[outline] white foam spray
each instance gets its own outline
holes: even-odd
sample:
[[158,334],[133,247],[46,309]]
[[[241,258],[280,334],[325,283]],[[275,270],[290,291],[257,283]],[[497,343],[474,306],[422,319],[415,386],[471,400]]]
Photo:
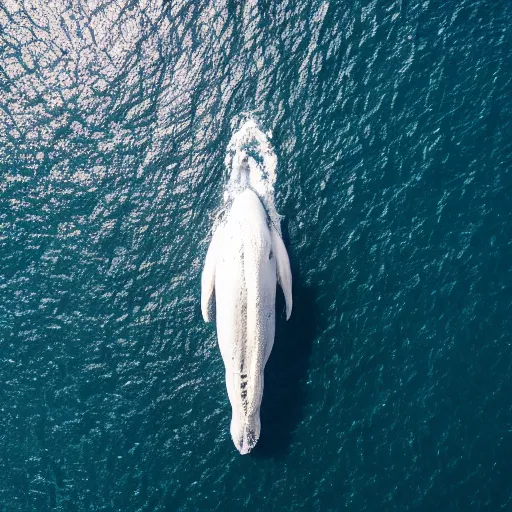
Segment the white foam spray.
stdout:
[[223,199],[226,203],[233,199],[242,189],[248,186],[258,195],[266,210],[271,222],[281,235],[280,218],[276,210],[274,198],[274,190],[277,174],[277,157],[270,142],[272,135],[270,131],[265,134],[259,127],[254,119],[248,118],[238,130],[234,132],[228,145],[225,160],[225,164],[228,177]]

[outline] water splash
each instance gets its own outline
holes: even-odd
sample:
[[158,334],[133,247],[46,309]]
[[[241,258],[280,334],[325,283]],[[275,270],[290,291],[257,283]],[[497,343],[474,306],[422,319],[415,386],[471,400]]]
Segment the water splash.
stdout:
[[272,136],[271,132],[264,133],[253,118],[244,119],[242,126],[234,132],[228,145],[225,160],[227,179],[224,195],[224,204],[229,204],[240,192],[249,187],[258,195],[266,210],[271,222],[281,235],[280,222],[280,217],[276,210],[274,198],[274,188],[277,176],[277,158],[270,140]]

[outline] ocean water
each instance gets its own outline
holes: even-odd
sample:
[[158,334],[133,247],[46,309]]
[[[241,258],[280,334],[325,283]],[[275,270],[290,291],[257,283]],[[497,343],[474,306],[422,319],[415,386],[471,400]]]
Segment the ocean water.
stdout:
[[[512,511],[512,175],[512,2],[492,0],[220,1],[94,0],[2,0],[0,12],[0,511],[194,511],[198,510],[411,511]],[[214,325],[203,323],[200,311],[200,275],[215,216],[222,201],[225,150],[233,132],[248,112],[271,134],[278,160],[276,198],[294,278],[294,310],[286,323],[282,294],[278,291],[276,341],[266,370],[261,440],[251,455],[240,457],[229,437],[230,412]]]

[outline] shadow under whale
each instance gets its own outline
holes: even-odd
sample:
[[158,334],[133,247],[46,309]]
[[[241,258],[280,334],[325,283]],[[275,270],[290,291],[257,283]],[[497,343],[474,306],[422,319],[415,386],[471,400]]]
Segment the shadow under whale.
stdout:
[[251,455],[255,457],[278,457],[286,454],[291,444],[293,432],[301,420],[305,401],[305,383],[313,341],[320,328],[316,302],[317,296],[314,287],[305,284],[297,267],[290,257],[293,280],[293,310],[289,320],[285,321],[285,302],[282,292],[278,291],[276,299],[276,332],[274,346],[265,369],[264,393],[261,408],[261,436]]

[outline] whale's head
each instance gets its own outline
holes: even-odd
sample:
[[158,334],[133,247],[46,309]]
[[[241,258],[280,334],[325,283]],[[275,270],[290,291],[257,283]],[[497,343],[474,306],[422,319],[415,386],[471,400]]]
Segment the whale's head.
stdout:
[[224,198],[226,202],[232,200],[247,189],[254,189],[254,183],[261,179],[257,163],[251,155],[245,149],[237,149],[232,160],[232,165],[229,174]]
[[270,142],[271,132],[263,133],[253,119],[248,119],[232,136],[227,149],[225,160],[225,170],[224,211],[229,210],[238,196],[249,188],[258,196],[272,223],[280,234],[280,219],[275,207],[274,196],[274,189],[277,173],[277,157]]
[[235,154],[233,159],[233,163],[230,176],[230,181],[232,185],[237,185],[243,189],[249,187],[250,183],[250,174],[251,170],[249,164],[249,155],[244,151],[237,150]]

